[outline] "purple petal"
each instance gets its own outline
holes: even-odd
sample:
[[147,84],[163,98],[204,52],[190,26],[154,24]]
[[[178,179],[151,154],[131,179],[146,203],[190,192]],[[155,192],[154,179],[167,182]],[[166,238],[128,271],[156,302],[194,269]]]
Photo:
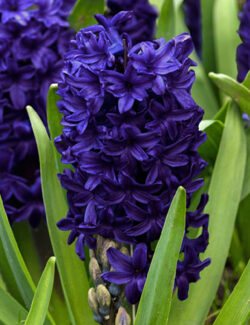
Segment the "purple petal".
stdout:
[[141,294],[138,289],[137,282],[134,280],[128,284],[125,288],[125,294],[127,299],[130,304],[135,304],[139,301]]
[[141,243],[136,246],[136,247],[133,254],[132,262],[135,269],[139,269],[141,270],[145,268],[147,263],[147,245],[143,243]]
[[127,272],[115,271],[110,271],[112,272],[107,272],[102,274],[101,277],[106,281],[108,281],[112,283],[119,284],[124,284],[130,282],[132,278],[132,273]]
[[119,99],[118,104],[119,112],[122,114],[130,110],[132,107],[134,103],[134,98],[130,95],[129,94]]
[[107,254],[108,259],[110,264],[117,270],[125,272],[133,272],[133,269],[131,260],[132,259],[127,256],[123,254],[118,250],[112,247],[108,249]]
[[85,236],[84,234],[80,234],[80,236],[79,236],[75,245],[75,250],[80,259],[83,260],[85,259],[84,248],[84,244]]

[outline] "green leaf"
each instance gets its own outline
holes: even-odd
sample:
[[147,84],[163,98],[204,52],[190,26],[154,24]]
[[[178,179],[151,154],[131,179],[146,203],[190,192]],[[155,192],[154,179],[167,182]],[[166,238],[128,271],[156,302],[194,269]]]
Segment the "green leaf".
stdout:
[[158,12],[161,12],[163,3],[165,0],[149,0],[149,3],[157,8]]
[[249,258],[250,254],[250,235],[249,237],[250,221],[249,215],[250,207],[250,193],[245,199],[241,201],[238,211],[237,220],[236,219],[237,224],[237,228],[239,235],[239,236],[241,243],[242,248],[244,252],[246,262]]
[[243,273],[233,291],[223,307],[214,324],[215,325],[229,325],[227,324],[241,325],[246,324],[249,319],[250,313],[250,303],[249,305],[250,297],[250,288],[249,284],[250,280],[250,260]]
[[249,89],[250,89],[250,72],[249,70],[243,82],[242,83],[243,85]]
[[[52,249],[48,232],[47,222],[45,220],[41,220],[40,224],[36,229],[32,229],[34,244],[38,252],[38,256],[41,266],[41,270],[37,283],[42,275],[42,270],[45,266],[47,262],[49,256],[53,255]],[[58,279],[55,282],[50,302],[49,309],[54,320],[56,324],[65,325],[70,324],[70,320],[67,307],[64,298],[60,281]],[[27,257],[25,252],[24,258]],[[20,242],[22,239],[20,235]]]
[[210,119],[218,112],[219,108],[218,102],[213,90],[212,86],[210,83],[202,65],[198,58],[194,53],[191,57],[193,60],[197,62],[197,66],[192,68],[195,72],[196,76],[196,78],[191,91],[193,97],[197,104],[204,109],[205,113],[204,114],[204,118],[206,119]]
[[215,58],[214,34],[213,17],[213,12],[214,4],[215,0],[202,0],[201,3],[202,26],[202,63],[207,74],[211,71],[215,71],[216,67]]
[[165,0],[159,9],[159,18],[157,22],[156,38],[160,38],[163,37],[167,40],[169,40],[175,36],[175,13],[173,0]]
[[20,293],[15,279],[13,275],[6,256],[1,239],[0,241],[0,273],[3,281],[8,291],[20,304],[25,305],[22,297]]
[[221,108],[220,109],[213,118],[213,120],[218,120],[222,122],[224,125],[226,117],[228,109],[228,108],[231,104],[230,105],[228,104],[232,102],[232,99],[228,97],[227,97],[224,102]]
[[[209,172],[208,172],[204,175],[201,176],[204,178],[204,185],[197,190],[197,191],[193,193],[190,205],[188,209],[188,211],[194,211],[197,209],[199,202],[200,204],[201,195],[208,192],[209,187],[211,179],[211,176]],[[194,228],[190,228],[193,230],[196,229]],[[196,228],[198,230],[200,228]],[[197,232],[198,234],[198,231]]]
[[67,238],[68,234],[58,229],[56,225],[58,221],[65,217],[68,211],[68,207],[63,190],[57,177],[57,172],[55,159],[53,145],[48,136],[45,127],[37,114],[31,107],[27,107],[27,109],[37,144],[38,148],[41,172],[43,198],[45,206],[48,228],[53,250],[57,260],[57,265],[65,298],[70,316],[72,324],[94,324],[92,313],[87,300],[87,294],[89,287],[88,279],[84,265],[77,256],[73,246],[67,245]]
[[[29,308],[31,304],[34,292],[35,292],[35,286],[30,274],[26,266],[22,256],[20,252],[16,241],[13,233],[10,226],[7,215],[6,215],[1,197],[0,198],[0,240],[3,246],[6,257],[11,270],[18,288],[26,307]],[[48,318],[46,321],[47,324],[55,324],[50,314],[48,314]]]
[[209,201],[204,211],[210,215],[209,228],[209,244],[203,258],[210,257],[212,262],[201,274],[201,279],[196,283],[190,285],[189,297],[186,301],[180,302],[175,295],[170,314],[169,325],[174,325],[178,324],[185,325],[199,325],[203,323],[214,299],[222,274],[227,257],[231,241],[235,220],[240,199],[246,162],[246,140],[241,117],[235,105],[231,105],[228,111],[224,129],[209,189]]
[[221,121],[211,120],[204,120],[199,124],[199,129],[207,133],[207,139],[198,149],[198,151],[202,158],[206,160],[210,165],[214,165],[219,148],[221,138],[224,126],[222,122]]
[[245,112],[250,115],[250,90],[242,84],[238,83],[237,81],[230,77],[226,75],[222,74],[216,74],[212,72],[208,74],[210,75],[209,76],[221,90],[234,99],[238,104],[243,112]]
[[235,226],[233,233],[230,249],[228,258],[233,267],[233,273],[240,276],[246,266],[243,249],[242,245],[237,228]]
[[179,187],[172,202],[166,218],[165,224],[160,238],[157,245],[149,271],[136,316],[135,325],[160,325],[167,324],[168,317],[171,304],[176,268],[178,260],[185,229],[186,203],[186,193],[184,188]]
[[213,26],[215,43],[215,49],[217,70],[218,72],[226,74],[231,77],[236,78],[237,73],[236,58],[235,60],[237,46],[240,44],[240,39],[237,32],[239,25],[238,15],[237,0],[215,0],[214,7],[213,18],[214,16],[214,22]]
[[63,126],[61,125],[61,121],[63,116],[64,115],[59,112],[59,110],[57,106],[57,102],[61,100],[61,97],[56,93],[58,89],[58,84],[51,84],[47,96],[47,118],[50,136],[51,140],[53,140],[58,136],[62,134]]
[[43,325],[45,319],[49,304],[53,287],[55,270],[55,261],[56,261],[55,257],[51,257],[48,261],[40,279],[33,299],[31,307],[25,322],[25,325]]
[[22,297],[24,301],[27,308],[29,308],[32,301],[34,290],[35,292],[35,286],[21,255],[14,236],[9,223],[7,216],[4,209],[2,200],[0,197],[0,236],[3,247],[10,267]]
[[12,227],[14,235],[18,245],[19,249],[27,267],[30,272],[31,276],[35,283],[36,284],[37,284],[42,273],[42,268],[41,263],[33,236],[32,232],[33,230],[30,226],[30,224],[25,221],[21,221],[23,222],[14,223]]
[[69,18],[69,20],[71,27],[78,31],[82,28],[92,25],[97,24],[96,20],[94,19],[93,15],[98,13],[103,14],[104,12],[104,0],[78,0],[75,5],[73,10]]
[[[58,107],[57,106],[57,102],[61,100],[61,97],[58,95],[56,93],[58,89],[58,85],[56,84],[52,84],[49,89],[49,90],[47,98],[47,114],[49,130],[50,136],[53,143],[54,143],[54,139],[58,136],[62,134],[63,127],[61,123],[62,118],[63,116],[59,111]],[[61,156],[57,150],[56,149],[54,145],[53,144],[53,148],[56,159],[56,165],[57,171],[58,173],[62,173],[64,169],[69,169],[74,170],[73,166],[71,165],[62,164],[61,160]],[[88,263],[88,251],[86,255],[85,253],[85,261],[84,261],[87,273],[89,276]],[[65,198],[66,196],[66,191],[65,193]]]
[[[61,98],[58,94],[57,96],[58,85],[56,84],[52,84],[49,89],[47,97],[47,118],[50,136],[51,139],[53,143],[56,137],[62,134],[63,127],[61,123],[62,118],[62,114],[59,111],[58,106],[57,108],[57,103]],[[62,165],[61,161],[61,157],[58,151],[56,149],[53,145],[53,149],[56,160],[56,166],[58,173],[62,173],[64,168],[71,168],[70,166],[66,165]]]
[[250,129],[249,127],[246,131],[247,141],[247,162],[245,172],[244,182],[243,187],[241,198],[241,200],[245,199],[250,193]]
[[13,325],[21,323],[21,321],[25,320],[26,317],[28,313],[26,309],[8,293],[5,291],[0,287],[0,322],[3,322],[3,324],[8,325]]

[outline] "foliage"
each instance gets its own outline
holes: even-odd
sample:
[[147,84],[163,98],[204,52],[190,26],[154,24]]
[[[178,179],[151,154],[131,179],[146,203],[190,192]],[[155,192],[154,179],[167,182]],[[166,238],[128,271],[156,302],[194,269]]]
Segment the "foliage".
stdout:
[[[236,81],[236,71],[235,54],[239,39],[236,32],[239,26],[237,0],[207,0],[202,0],[203,27],[202,62],[193,53],[193,59],[199,63],[195,70],[197,77],[192,95],[200,106],[205,107],[205,117],[199,128],[207,133],[207,140],[199,149],[200,156],[210,163],[201,176],[205,178],[205,185],[192,199],[190,208],[197,205],[198,197],[207,190],[210,197],[205,212],[210,214],[210,222],[209,226],[210,240],[208,248],[203,258],[211,257],[211,265],[201,273],[201,278],[197,283],[192,284],[188,300],[179,302],[175,292],[172,296],[177,261],[181,259],[179,253],[183,236],[186,204],[185,191],[182,187],[178,189],[171,205],[161,237],[156,245],[156,249],[136,315],[131,312],[131,317],[135,325],[191,325],[211,324],[222,325],[230,324],[243,325],[247,324],[250,312],[249,303],[250,296],[249,285],[250,276],[249,251],[250,167],[250,132],[244,125],[241,114],[250,112],[250,73],[242,84]],[[43,199],[45,206],[49,237],[52,247],[41,257],[41,250],[35,246],[30,252],[36,252],[38,256],[26,262],[28,249],[24,243],[35,243],[34,237],[40,238],[41,229],[25,232],[13,231],[0,200],[0,323],[5,325],[22,324],[57,324],[55,315],[61,313],[66,316],[60,320],[60,325],[68,325],[69,319],[73,325],[88,325],[95,324],[88,302],[88,291],[92,284],[89,274],[87,263],[80,261],[74,252],[74,248],[66,244],[67,234],[57,228],[56,223],[67,215],[68,207],[66,195],[58,180],[57,174],[62,172],[63,167],[54,146],[54,138],[61,133],[61,116],[56,105],[59,98],[56,93],[57,85],[50,86],[47,103],[48,132],[38,115],[30,106],[27,109],[38,148],[41,172]],[[179,33],[186,31],[182,6],[184,0],[152,0],[159,11],[157,36],[169,39]],[[71,26],[77,30],[81,27],[92,24],[92,13],[103,12],[104,4],[103,0],[82,1],[78,0],[70,18]],[[54,284],[55,259],[64,298],[61,297],[57,279]],[[55,257],[50,258],[43,273],[37,263],[39,259],[43,261],[53,254]],[[199,234],[199,230],[189,233],[196,238]],[[40,275],[40,280],[36,288],[35,281]],[[41,240],[38,246],[45,245]]]

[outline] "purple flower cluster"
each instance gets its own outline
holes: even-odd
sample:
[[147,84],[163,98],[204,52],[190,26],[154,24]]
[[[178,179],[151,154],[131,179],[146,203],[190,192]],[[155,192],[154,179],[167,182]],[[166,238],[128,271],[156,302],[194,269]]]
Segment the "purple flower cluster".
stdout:
[[[206,136],[197,128],[204,112],[193,100],[190,93],[195,77],[194,72],[189,68],[195,64],[188,56],[193,49],[192,40],[186,32],[166,43],[164,39],[142,42],[132,46],[130,38],[126,33],[120,35],[114,27],[131,18],[131,12],[121,12],[109,20],[99,15],[95,16],[101,24],[83,29],[78,33],[70,51],[66,55],[65,65],[59,85],[59,93],[63,99],[57,104],[63,116],[62,123],[64,127],[63,134],[56,139],[56,146],[62,157],[62,163],[73,165],[74,171],[67,169],[59,176],[62,186],[66,189],[69,206],[68,215],[57,224],[61,230],[71,231],[68,240],[69,245],[76,239],[76,252],[80,258],[84,260],[84,244],[94,250],[96,243],[95,234],[127,244],[136,245],[134,255],[131,259],[112,249],[108,253],[109,260],[116,270],[102,276],[113,283],[130,283],[125,291],[128,299],[132,304],[138,301],[145,281],[148,268],[153,254],[151,243],[159,238],[170,204],[179,185],[183,186],[187,192],[187,205],[189,206],[192,194],[202,186],[203,180],[197,177],[206,165],[197,152],[198,146],[205,141]],[[185,299],[188,294],[189,283],[197,281],[201,270],[208,264],[209,260],[201,262],[198,255],[205,250],[208,243],[208,215],[201,213],[209,197],[205,193],[196,212],[187,212],[186,232],[181,249],[185,258],[178,263],[176,281],[180,299]],[[189,235],[189,227],[200,229],[202,234],[192,240]]]
[[202,36],[201,15],[201,0],[184,0],[183,7],[185,14],[185,18],[186,24],[190,32],[194,45],[196,51],[199,56],[201,57]]
[[236,56],[238,68],[238,72],[237,81],[242,82],[250,69],[250,1],[248,0],[247,0],[245,4],[243,6],[243,10],[240,14],[239,12],[240,24],[240,28],[238,32],[242,41],[242,43],[238,46],[237,50],[237,54]]
[[38,157],[34,138],[25,108],[28,104],[34,107],[45,123],[46,120],[46,98],[49,85],[53,82],[57,82],[63,65],[62,57],[67,48],[69,40],[73,37],[73,33],[68,27],[67,17],[73,5],[76,0],[0,0],[0,132],[0,193],[11,222],[27,220],[35,227],[44,213],[41,192]]
[[133,43],[137,43],[143,41],[151,41],[154,37],[156,25],[156,20],[158,16],[157,10],[153,6],[149,4],[148,0],[105,0],[108,8],[108,15],[112,17],[119,12],[124,11],[133,11],[133,17],[128,21],[123,22],[118,28],[118,30],[121,34],[125,32],[129,34],[131,38]]

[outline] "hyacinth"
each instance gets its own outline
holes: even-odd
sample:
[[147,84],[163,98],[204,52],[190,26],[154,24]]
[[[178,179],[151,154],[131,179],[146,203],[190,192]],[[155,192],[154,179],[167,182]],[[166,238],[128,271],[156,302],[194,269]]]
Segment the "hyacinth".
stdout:
[[[68,244],[76,242],[75,248],[79,258],[84,259],[84,244],[94,250],[96,246],[96,235],[135,246],[134,255],[130,258],[124,256],[113,248],[108,251],[109,262],[116,270],[104,274],[102,278],[115,283],[130,283],[126,288],[126,295],[129,303],[135,303],[139,300],[153,253],[151,243],[159,238],[171,202],[178,187],[183,186],[187,193],[187,206],[189,206],[192,194],[202,186],[203,180],[197,177],[206,165],[197,152],[199,145],[205,141],[206,135],[197,128],[204,112],[193,100],[190,93],[195,76],[190,67],[196,64],[188,57],[193,48],[191,37],[186,33],[180,35],[167,42],[163,39],[138,43],[134,47],[128,34],[119,34],[115,27],[130,21],[133,17],[131,12],[120,12],[110,20],[100,15],[95,15],[99,25],[85,28],[78,32],[65,57],[65,63],[58,92],[63,99],[57,104],[62,115],[63,132],[55,141],[58,150],[61,154],[63,163],[73,165],[74,171],[67,169],[59,176],[62,185],[67,191],[69,210],[67,217],[58,222],[58,227],[64,231],[69,231]],[[198,281],[201,270],[209,264],[209,259],[202,262],[198,255],[205,250],[208,243],[208,215],[202,213],[209,197],[204,193],[196,212],[187,212],[186,221],[186,231],[181,248],[184,258],[178,262],[175,284],[180,299],[185,299],[188,294],[189,283]],[[200,236],[192,239],[189,235],[189,228],[200,228]],[[119,261],[115,260],[119,254]]]
[[243,11],[239,13],[240,23],[240,27],[238,32],[242,41],[242,43],[238,46],[237,51],[237,57],[236,55],[238,70],[238,74],[237,78],[239,82],[242,82],[246,76],[246,75],[250,69],[250,1],[248,0],[247,0],[243,6]]
[[125,32],[129,34],[133,43],[137,43],[143,41],[151,41],[154,37],[156,26],[156,20],[158,16],[158,12],[153,6],[149,4],[148,0],[105,0],[108,8],[107,12],[108,16],[112,17],[121,11],[133,11],[133,17],[128,21],[130,22],[124,21],[118,28],[118,30],[121,34]]
[[183,8],[185,13],[185,18],[186,24],[190,32],[194,45],[196,51],[199,56],[201,57],[202,36],[201,15],[201,4],[200,0],[184,0],[183,4]]
[[25,108],[28,104],[34,106],[41,118],[46,122],[46,98],[49,85],[53,82],[57,83],[63,63],[62,58],[67,48],[69,40],[73,37],[73,33],[68,27],[67,18],[75,0],[0,0],[0,86],[1,90],[0,97],[0,193],[11,222],[27,220],[34,226],[38,224],[41,217],[45,215],[42,200],[40,181],[38,157],[34,138]]

